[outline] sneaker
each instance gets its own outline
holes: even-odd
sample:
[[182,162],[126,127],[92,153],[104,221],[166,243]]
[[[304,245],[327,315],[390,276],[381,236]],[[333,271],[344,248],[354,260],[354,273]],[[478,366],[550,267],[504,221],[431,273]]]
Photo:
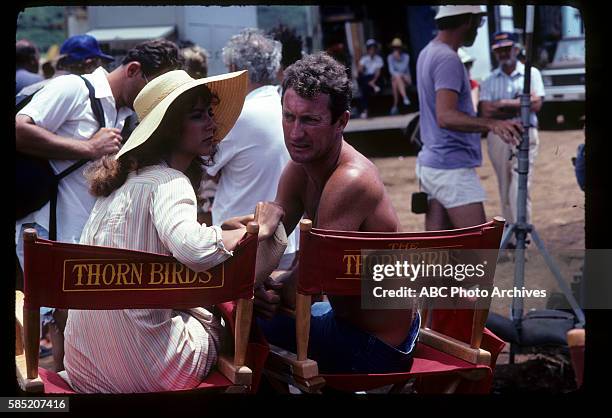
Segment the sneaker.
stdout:
[[367,111],[363,111],[360,115],[361,120],[362,119],[366,119],[368,118],[368,114]]
[[374,88],[374,92],[377,93],[379,93],[381,90],[382,89],[378,86],[376,85],[372,88]]
[[396,115],[400,112],[399,111],[397,107],[398,106],[393,106],[390,111],[390,115]]
[[409,106],[411,103],[409,99],[407,98],[409,97],[404,97],[403,99],[403,103],[405,106]]

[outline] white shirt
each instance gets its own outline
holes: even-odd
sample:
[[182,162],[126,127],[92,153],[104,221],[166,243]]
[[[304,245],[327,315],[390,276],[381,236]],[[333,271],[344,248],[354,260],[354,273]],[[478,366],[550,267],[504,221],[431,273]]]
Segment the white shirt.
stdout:
[[[523,93],[525,67],[523,63],[517,61],[515,69],[509,76],[499,67],[492,72],[480,85],[479,101],[496,101],[504,99],[514,99]],[[531,66],[531,81],[530,83],[531,93],[542,98],[545,96],[544,86],[541,74],[537,68]],[[537,118],[536,113],[532,111],[530,114],[530,122],[533,127],[537,127]]]
[[[196,387],[216,363],[221,329],[220,321],[202,307],[183,311],[167,309],[83,310],[69,310],[65,333],[65,366],[71,385],[79,392],[118,393],[158,391]],[[196,272],[207,270],[229,258],[232,253],[224,248],[220,227],[201,225],[197,222],[197,206],[195,193],[189,179],[181,172],[160,164],[131,172],[123,185],[108,196],[98,198],[81,236],[80,243],[171,255]]]
[[[290,158],[284,143],[284,135],[282,125],[282,106],[276,86],[268,85],[254,90],[247,95],[242,111],[234,127],[218,146],[218,151],[214,158],[216,164],[206,169],[209,175],[214,176],[220,171],[222,172],[212,207],[212,220],[214,225],[219,225],[228,218],[253,213],[258,201],[271,201],[275,199],[279,181],[283,170]],[[297,249],[297,238],[295,230],[288,238],[288,245],[284,254],[294,253]]]
[[[65,75],[50,80],[19,113],[29,116],[36,125],[60,136],[86,141],[100,129],[90,104],[89,92],[84,82],[76,75]],[[84,170],[88,167],[89,163],[59,181],[57,205],[57,241],[66,242],[78,242],[84,225],[95,202],[95,198],[89,194],[87,182],[83,175]],[[106,127],[122,129],[125,120],[133,111],[125,106],[117,111],[116,104],[106,77],[108,73],[100,66],[93,73],[84,75],[93,85],[96,97],[100,99],[104,113]],[[17,240],[21,238],[19,234],[22,224],[36,222],[49,231],[49,202],[46,205],[16,222]],[[50,164],[56,174],[71,166],[77,160],[50,160]]]
[[380,69],[384,66],[382,58],[378,55],[374,55],[373,58],[367,54],[362,56],[358,63],[363,66],[365,75],[373,75]]

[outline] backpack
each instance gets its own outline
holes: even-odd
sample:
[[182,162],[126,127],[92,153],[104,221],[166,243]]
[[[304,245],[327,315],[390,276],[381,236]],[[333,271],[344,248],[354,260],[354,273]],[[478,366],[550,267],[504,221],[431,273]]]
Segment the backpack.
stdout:
[[[16,220],[20,219],[44,206],[48,202],[50,202],[49,240],[56,240],[56,211],[58,187],[61,180],[87,163],[88,159],[79,160],[58,174],[55,174],[48,160],[17,152],[16,157]],[[87,87],[93,113],[101,128],[105,127],[104,115],[100,99],[96,98],[94,88],[88,80],[80,76]],[[16,96],[16,114],[28,104],[39,90],[28,96]]]

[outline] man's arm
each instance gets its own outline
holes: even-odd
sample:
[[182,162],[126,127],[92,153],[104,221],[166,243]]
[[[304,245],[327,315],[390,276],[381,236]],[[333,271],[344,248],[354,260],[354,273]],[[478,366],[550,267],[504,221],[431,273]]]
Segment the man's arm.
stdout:
[[35,124],[31,117],[23,114],[18,114],[15,119],[16,139],[16,148],[19,152],[47,159],[60,159],[64,160],[75,159],[96,159],[108,154],[119,152],[121,144],[120,130],[115,128],[102,128],[90,139],[86,141],[63,137],[53,133]]
[[372,79],[369,83],[369,84],[374,85],[380,76],[381,72],[381,71],[379,68],[374,74],[373,78]]
[[[257,313],[265,318],[270,318],[274,316],[279,306],[282,305],[291,309],[295,308],[295,297],[297,278],[297,262],[289,270],[275,277],[271,277],[255,287],[255,309]],[[278,186],[275,203],[282,207],[284,212],[282,222],[288,236],[292,233],[304,212],[304,206],[299,191],[305,187],[305,175],[302,168],[290,160],[282,173]]]
[[499,120],[488,118],[484,118],[474,117],[462,112],[457,109],[458,99],[458,95],[456,91],[448,89],[440,89],[436,91],[436,116],[438,125],[444,129],[466,132],[475,132],[486,133],[491,131],[498,135],[504,142],[516,145],[520,144],[521,134],[523,129],[519,122],[511,120]]
[[[481,101],[481,111],[484,118],[504,118],[518,116],[520,109],[520,98],[514,99],[503,99],[495,101]],[[531,110],[535,112],[539,112],[542,106],[542,97],[532,94],[531,97]]]

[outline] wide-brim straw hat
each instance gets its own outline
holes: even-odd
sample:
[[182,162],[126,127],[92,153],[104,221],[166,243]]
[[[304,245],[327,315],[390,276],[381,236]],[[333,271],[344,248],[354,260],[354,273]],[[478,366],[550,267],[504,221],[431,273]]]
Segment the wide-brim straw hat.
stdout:
[[390,46],[392,48],[402,48],[403,46],[403,44],[400,38],[394,38],[391,43]]
[[115,155],[115,159],[145,143],[152,135],[159,126],[169,108],[176,99],[186,92],[205,84],[219,100],[212,103],[212,107],[217,128],[213,137],[213,143],[219,143],[229,132],[234,125],[242,110],[248,87],[248,72],[244,70],[200,79],[194,79],[183,70],[174,70],[161,75],[150,81],[137,96],[134,102],[134,108],[138,117],[139,123],[119,152]]

